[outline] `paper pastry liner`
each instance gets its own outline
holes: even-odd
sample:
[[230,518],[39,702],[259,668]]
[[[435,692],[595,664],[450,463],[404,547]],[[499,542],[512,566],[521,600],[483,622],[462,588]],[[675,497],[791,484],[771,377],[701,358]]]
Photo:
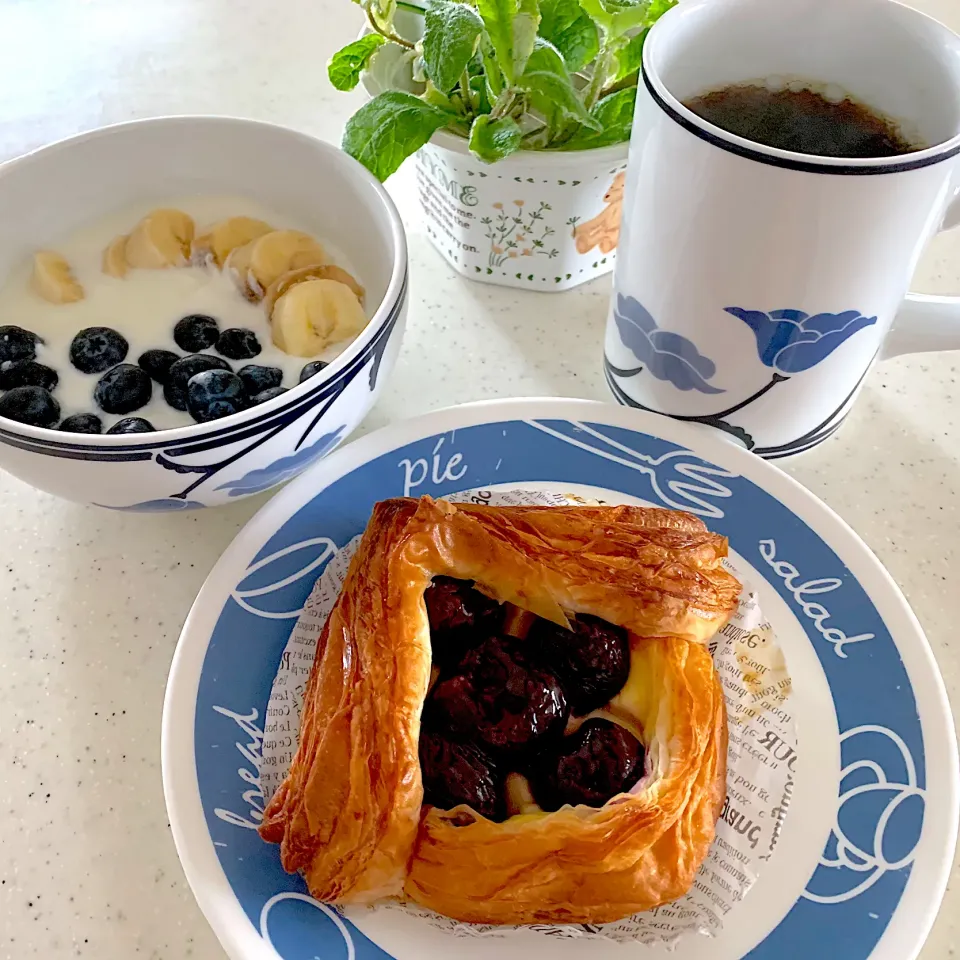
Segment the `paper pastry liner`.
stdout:
[[[606,925],[526,925],[522,928],[460,922],[412,903],[391,901],[368,907],[351,907],[347,915],[359,919],[362,911],[401,910],[456,936],[504,936],[519,928],[555,937],[583,937],[649,944],[673,941],[689,932],[715,936],[723,927],[726,917],[757,880],[762,863],[769,859],[778,841],[793,791],[793,772],[797,744],[794,719],[787,706],[792,683],[772,626],[761,612],[755,592],[736,566],[727,559],[724,563],[744,585],[736,612],[708,645],[725,694],[728,717],[727,791],[713,843],[689,891],[677,900]],[[271,691],[264,732],[261,786],[267,801],[284,779],[298,744],[286,734],[278,737],[276,716],[288,717],[292,729],[299,730],[303,698],[321,630],[339,595],[362,534],[354,538],[331,558],[313,589],[287,643]],[[449,501],[502,505],[557,505],[596,503],[568,494],[521,490],[502,492],[479,490],[448,496]]]

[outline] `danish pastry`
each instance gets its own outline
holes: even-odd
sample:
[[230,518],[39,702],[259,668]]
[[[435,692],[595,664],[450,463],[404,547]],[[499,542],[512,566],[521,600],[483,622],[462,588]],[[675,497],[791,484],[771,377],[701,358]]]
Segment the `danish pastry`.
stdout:
[[280,843],[284,869],[302,872],[316,899],[345,905],[401,897],[462,921],[502,924],[609,922],[677,898],[688,890],[711,843],[725,792],[726,720],[722,690],[706,644],[736,606],[741,584],[721,566],[727,542],[689,514],[639,507],[505,507],[451,504],[426,498],[388,500],[377,505],[320,639],[305,695],[298,749],[286,778],[267,806],[260,831],[264,840]]

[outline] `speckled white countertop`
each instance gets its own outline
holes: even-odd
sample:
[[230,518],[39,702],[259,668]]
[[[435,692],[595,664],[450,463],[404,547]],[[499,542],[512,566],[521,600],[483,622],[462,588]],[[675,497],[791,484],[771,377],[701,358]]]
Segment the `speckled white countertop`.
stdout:
[[[224,955],[187,889],[169,832],[161,789],[159,743],[162,694],[180,626],[209,568],[265,496],[201,514],[128,515],[60,502],[0,473],[0,958],[95,957],[99,960],[219,958]],[[86,0],[0,0],[0,160],[85,129],[137,117],[177,113],[221,113],[267,119],[337,141],[344,121],[360,99],[331,90],[323,67],[330,53],[356,33],[359,10],[346,0]],[[872,374],[848,423],[839,434],[786,468],[854,526],[898,580],[928,634],[955,705],[960,703],[960,641],[955,628],[960,534],[960,353],[910,357],[888,362]],[[560,296],[474,286],[454,275],[430,246],[418,216],[410,171],[403,171],[389,184],[408,226],[412,275],[409,329],[396,371],[364,430],[437,407],[489,397],[552,395],[608,399],[598,360],[609,286],[605,279]],[[960,235],[940,236],[923,261],[914,287],[922,291],[960,293]],[[954,881],[922,960],[952,958],[960,946],[960,873]],[[958,0],[914,0],[918,5],[960,31]]]

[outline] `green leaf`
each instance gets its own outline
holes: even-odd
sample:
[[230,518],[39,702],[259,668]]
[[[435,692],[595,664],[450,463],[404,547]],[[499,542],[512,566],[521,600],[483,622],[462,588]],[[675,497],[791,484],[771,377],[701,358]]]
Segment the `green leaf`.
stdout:
[[571,83],[569,76],[565,77],[554,72],[542,71],[526,71],[518,84],[521,88],[527,91],[538,101],[551,104],[564,116],[599,130],[600,126],[587,110]]
[[514,59],[513,63],[515,76],[521,74],[524,70],[535,45],[540,19],[538,0],[517,0],[518,13],[513,17]]
[[474,95],[476,104],[476,112],[483,114],[489,113],[492,107],[489,97],[488,85],[483,75],[471,75],[469,82],[470,88]]
[[456,119],[455,115],[428,104],[409,93],[398,91],[385,91],[362,107],[346,123],[341,148],[349,155],[357,160],[380,180],[384,180],[397,170],[401,163],[427,142],[435,131]]
[[540,18],[536,0],[477,0],[477,8],[485,26],[497,64],[508,86],[522,73],[528,59],[533,50]]
[[585,12],[577,0],[540,0],[540,8],[541,20],[539,30],[539,36],[553,44],[561,54],[569,70],[577,71],[596,58],[599,51],[599,32],[596,25]]
[[494,120],[490,115],[481,115],[475,119],[470,130],[469,145],[471,152],[481,160],[488,163],[499,161],[519,149],[522,138],[521,128],[513,118],[508,116]]
[[664,13],[677,4],[678,0],[651,0],[650,7],[649,16],[651,24],[657,20]]
[[448,96],[437,89],[431,81],[427,81],[422,97],[425,102],[431,105],[451,112],[455,112],[455,108]]
[[650,16],[651,0],[579,0],[581,7],[603,30],[608,38],[614,39],[621,36],[630,30],[648,25],[652,22]]
[[592,130],[582,127],[563,145],[563,149],[592,149],[628,141],[631,133],[637,91],[634,86],[609,95],[598,101],[590,111],[591,117],[598,129]]
[[557,117],[570,119],[592,126],[594,122],[576,90],[562,57],[553,45],[543,40],[538,40],[524,73],[517,82],[517,86],[528,93],[533,107],[544,115],[551,127],[555,127]]
[[611,82],[616,82],[640,70],[642,59],[642,50],[650,28],[644,28],[641,32],[630,38],[616,53],[616,69],[610,78]]
[[338,90],[345,91],[354,89],[358,83],[362,72],[377,49],[385,43],[385,38],[378,34],[373,33],[362,37],[348,44],[332,56],[327,65],[330,82]]
[[529,72],[538,71],[548,71],[568,76],[567,66],[563,57],[559,51],[551,42],[538,37],[535,42],[534,49],[529,58],[525,70]]
[[484,22],[471,6],[449,0],[427,0],[424,18],[423,57],[427,75],[438,90],[447,93],[458,83],[466,67],[473,57]]

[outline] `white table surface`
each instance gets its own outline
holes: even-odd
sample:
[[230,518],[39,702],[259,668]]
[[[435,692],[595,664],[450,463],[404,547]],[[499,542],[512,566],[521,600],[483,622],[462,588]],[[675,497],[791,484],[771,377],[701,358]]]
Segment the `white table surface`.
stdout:
[[[0,473],[0,957],[95,957],[99,960],[220,958],[224,955],[193,901],[177,860],[163,803],[159,755],[161,703],[167,671],[184,616],[213,562],[266,496],[198,514],[130,515],[79,506],[52,498]],[[82,130],[138,117],[182,113],[234,114],[291,125],[335,142],[360,96],[336,93],[326,80],[325,61],[358,30],[359,9],[345,0],[0,0],[0,160]],[[873,373],[843,431],[785,468],[838,512],[870,545],[900,584],[928,634],[955,704],[960,703],[960,643],[955,626],[960,548],[960,353],[916,356],[887,362]],[[399,364],[364,430],[445,405],[491,397],[556,395],[608,400],[598,360],[609,287],[604,278],[567,294],[538,294],[474,285],[455,276],[430,246],[419,218],[409,169],[390,181],[409,234],[412,284],[409,326]],[[938,238],[923,260],[914,287],[927,292],[960,293],[960,231]],[[922,960],[952,957],[960,944],[960,874],[955,866],[952,885]],[[960,32],[958,0],[913,1]]]

